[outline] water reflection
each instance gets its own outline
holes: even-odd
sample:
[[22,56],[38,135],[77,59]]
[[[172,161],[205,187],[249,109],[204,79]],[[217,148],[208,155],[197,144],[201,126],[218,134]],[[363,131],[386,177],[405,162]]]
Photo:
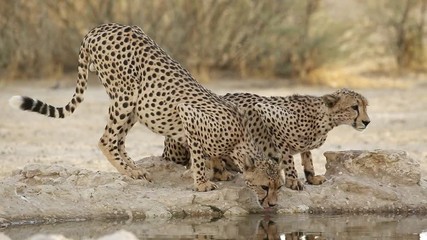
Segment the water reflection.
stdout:
[[297,232],[283,233],[279,231],[279,227],[278,226],[275,222],[269,219],[262,219],[261,221],[260,219],[258,226],[258,230],[256,234],[256,239],[274,240],[278,239],[283,240],[303,240],[301,239],[308,240],[324,240],[328,238],[322,237],[322,233],[307,233],[299,231]]
[[47,225],[12,227],[0,230],[12,239],[25,239],[37,233],[54,234],[61,234],[68,238],[75,239],[95,239],[122,229],[132,232],[140,239],[252,239],[309,240],[344,239],[348,240],[355,239],[384,239],[427,240],[427,218],[419,216],[380,216],[376,215],[362,216],[336,216],[302,215],[276,215],[270,216],[257,215],[246,217],[237,217],[230,219],[198,219],[152,220],[128,222],[95,222],[67,223]]
[[322,236],[322,233],[317,233],[309,232],[311,233],[301,231],[291,232],[282,232],[279,230],[280,228],[277,223],[270,219],[270,217],[265,217],[260,220],[258,224],[257,231],[255,239],[276,240],[276,239],[285,240],[320,240],[324,240],[328,238]]

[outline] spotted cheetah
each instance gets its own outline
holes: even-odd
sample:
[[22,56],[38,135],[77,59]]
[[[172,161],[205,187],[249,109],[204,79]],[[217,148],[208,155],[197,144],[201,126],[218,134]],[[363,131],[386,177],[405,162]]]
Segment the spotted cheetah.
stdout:
[[[238,107],[245,110],[249,118],[248,127],[257,145],[267,154],[271,157],[281,158],[283,162],[285,178],[285,186],[295,190],[303,190],[303,184],[298,180],[297,173],[294,166],[293,155],[300,153],[306,179],[309,184],[318,185],[322,184],[325,180],[324,176],[315,174],[310,150],[318,148],[325,142],[328,132],[335,127],[345,124],[351,126],[357,130],[364,130],[370,122],[367,112],[368,101],[360,94],[347,89],[341,89],[331,94],[327,94],[321,97],[297,95],[285,97],[265,97],[248,93],[230,93],[221,98],[238,105]],[[182,164],[187,164],[189,159],[186,148],[166,138],[163,158]],[[225,175],[223,166],[218,167],[218,162],[214,167],[215,176]]]
[[87,87],[88,70],[95,70],[110,99],[109,116],[105,130],[99,142],[99,147],[111,164],[121,173],[136,179],[151,179],[147,171],[137,167],[125,151],[125,137],[134,124],[138,121],[153,131],[175,141],[190,150],[195,191],[209,191],[217,188],[216,184],[207,179],[205,172],[205,160],[229,156],[243,172],[247,185],[256,192],[261,205],[265,207],[274,206],[277,201],[277,192],[281,185],[280,175],[277,170],[279,163],[265,157],[256,148],[250,136],[244,132],[244,117],[234,105],[224,100],[199,84],[186,69],[174,60],[137,26],[127,26],[111,23],[98,26],[90,31],[83,39],[79,52],[77,85],[71,101],[63,107],[56,107],[29,97],[15,96],[10,99],[10,104],[22,110],[35,112],[54,118],[64,118],[72,114],[83,100],[83,95]]

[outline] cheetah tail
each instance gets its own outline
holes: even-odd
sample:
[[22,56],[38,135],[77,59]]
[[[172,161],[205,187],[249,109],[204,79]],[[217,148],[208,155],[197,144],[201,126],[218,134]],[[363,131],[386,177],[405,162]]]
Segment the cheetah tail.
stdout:
[[89,58],[87,53],[83,45],[80,49],[78,69],[78,77],[75,92],[72,98],[68,104],[64,107],[56,107],[48,104],[44,102],[30,97],[22,96],[14,96],[9,99],[9,103],[12,107],[26,111],[36,112],[43,115],[54,118],[64,118],[72,114],[77,107],[84,99],[83,94],[87,87],[87,80],[88,72]]

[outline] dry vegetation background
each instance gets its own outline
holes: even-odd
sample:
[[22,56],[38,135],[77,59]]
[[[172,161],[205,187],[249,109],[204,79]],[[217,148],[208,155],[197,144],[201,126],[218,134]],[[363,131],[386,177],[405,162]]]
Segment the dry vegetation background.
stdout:
[[124,24],[138,25],[162,47],[198,77],[202,81],[210,78],[215,73],[225,73],[229,76],[244,78],[257,76],[296,79],[313,83],[332,77],[326,73],[337,66],[353,66],[367,61],[375,65],[374,70],[382,73],[423,72],[425,68],[425,36],[426,0],[375,0],[371,1],[345,0],[275,0],[267,1],[245,0],[159,0],[153,1],[111,0],[0,0],[0,78],[4,80],[48,78],[61,78],[64,73],[76,72],[77,54],[82,37],[93,27],[106,22],[116,22]]

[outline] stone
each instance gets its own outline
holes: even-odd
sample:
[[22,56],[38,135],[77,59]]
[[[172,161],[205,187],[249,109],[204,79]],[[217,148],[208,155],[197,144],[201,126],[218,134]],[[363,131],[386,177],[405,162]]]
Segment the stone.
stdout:
[[225,211],[224,216],[227,217],[236,216],[240,216],[249,214],[250,213],[246,210],[238,206],[233,206],[235,207],[232,207]]
[[419,185],[421,177],[419,162],[409,157],[407,153],[403,151],[389,150],[375,150],[371,151],[349,151],[325,152],[324,155],[326,158],[326,177],[330,178],[335,175],[346,174],[352,176],[369,177],[389,186],[398,185]]

